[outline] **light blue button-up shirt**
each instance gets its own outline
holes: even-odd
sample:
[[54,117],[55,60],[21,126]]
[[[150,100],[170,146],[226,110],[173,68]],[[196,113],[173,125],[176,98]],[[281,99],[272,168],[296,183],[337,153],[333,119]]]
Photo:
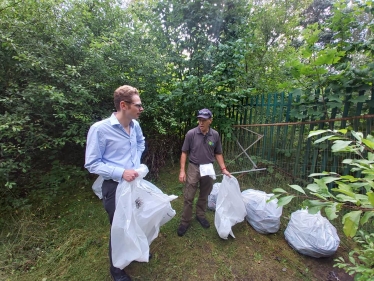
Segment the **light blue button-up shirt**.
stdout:
[[125,169],[137,169],[140,165],[140,159],[145,147],[145,139],[139,124],[135,119],[130,122],[130,136],[125,130],[113,113],[110,117],[92,125],[88,133],[85,158],[85,168],[87,168],[90,173],[100,175],[107,180],[111,179],[120,182]]

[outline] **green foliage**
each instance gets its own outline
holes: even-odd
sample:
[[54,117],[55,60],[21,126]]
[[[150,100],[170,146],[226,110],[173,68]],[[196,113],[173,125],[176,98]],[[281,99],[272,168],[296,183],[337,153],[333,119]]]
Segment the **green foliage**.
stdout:
[[[303,206],[308,208],[310,213],[316,213],[324,208],[327,218],[332,220],[338,217],[337,213],[345,209],[352,210],[343,216],[342,221],[344,233],[350,237],[355,236],[357,229],[367,223],[370,218],[374,215],[373,193],[374,189],[374,170],[372,166],[374,163],[373,153],[374,149],[374,137],[369,134],[365,139],[362,133],[343,129],[338,131],[326,130],[311,131],[308,137],[316,136],[324,133],[328,133],[328,135],[316,140],[315,144],[327,140],[332,140],[333,143],[331,147],[333,153],[349,152],[358,155],[359,158],[343,160],[343,163],[351,166],[351,172],[361,172],[361,177],[355,177],[351,175],[340,175],[334,172],[329,172],[315,173],[308,176],[313,177],[313,183],[308,184],[305,189],[297,185],[289,185],[292,189],[314,199],[304,199]],[[292,194],[285,197],[280,197],[279,199],[283,198],[281,202],[289,203],[292,199]],[[284,193],[284,190],[274,190],[275,196],[278,197]],[[335,187],[331,188],[328,185],[333,182]],[[348,138],[348,133],[353,139]]]
[[[196,125],[196,110],[205,107],[210,108],[215,116],[213,126],[229,139],[232,135],[232,124],[237,122],[229,111],[243,99],[263,92],[293,89],[298,107],[293,113],[296,118],[327,116],[335,108],[340,108],[346,99],[356,104],[368,99],[368,91],[361,95],[356,91],[369,89],[372,84],[373,57],[372,44],[372,1],[354,5],[348,9],[346,3],[337,3],[330,18],[325,18],[317,25],[305,25],[302,45],[293,44],[299,36],[301,18],[311,1],[261,1],[255,5],[251,2],[240,0],[225,2],[213,0],[179,2],[175,0],[160,1],[74,0],[17,1],[8,0],[0,2],[0,171],[0,184],[3,188],[0,205],[19,207],[27,203],[28,187],[31,178],[38,189],[44,186],[45,179],[41,178],[40,171],[49,172],[55,160],[72,173],[79,173],[83,164],[86,135],[90,125],[110,115],[113,110],[112,92],[120,85],[129,84],[138,88],[145,108],[140,121],[148,144],[143,159],[155,176],[168,157],[173,158],[179,151],[178,147],[186,131]],[[335,37],[329,41],[322,37],[323,29],[331,30]],[[352,95],[342,95],[342,90],[354,89]],[[315,103],[318,99],[324,102],[324,106],[316,108]],[[53,177],[66,177],[54,169]],[[317,86],[323,88],[319,94],[315,90]],[[278,150],[288,156],[291,152]],[[76,166],[75,172],[69,168]]]
[[[56,160],[71,173],[79,173],[82,169],[84,158],[84,146],[88,128],[92,123],[110,115],[113,109],[112,93],[119,85],[132,84],[150,97],[144,99],[150,103],[152,95],[158,84],[157,79],[164,79],[162,61],[148,59],[158,48],[151,48],[150,36],[144,35],[146,28],[136,17],[131,17],[131,13],[126,14],[117,1],[108,0],[96,2],[88,1],[50,1],[4,1],[0,7],[0,59],[2,63],[0,69],[0,124],[0,184],[6,188],[2,190],[0,205],[6,205],[10,207],[21,207],[20,202],[27,202],[29,184],[31,178],[35,188],[50,188],[51,192],[45,194],[53,194],[56,186],[48,184],[44,185],[44,179],[40,177],[39,171],[48,172]],[[56,169],[50,177],[65,179],[62,169],[59,173]],[[159,130],[163,130],[167,126],[163,123]],[[75,165],[75,171],[71,170],[71,165]]]
[[[299,120],[308,117],[329,119],[334,114],[334,110],[340,109],[345,101],[355,103],[370,100],[370,92],[366,91],[372,87],[374,81],[372,74],[374,70],[373,58],[373,24],[370,20],[374,15],[373,1],[355,2],[348,7],[347,1],[337,1],[334,5],[329,18],[324,21],[308,25],[302,32],[303,44],[297,48],[297,55],[285,63],[292,80],[288,79],[279,84],[280,89],[291,90],[297,98],[298,107],[294,108],[291,114]],[[327,30],[332,36],[325,37]],[[359,95],[358,91],[363,91],[364,95]],[[317,101],[321,106],[316,107]]]
[[334,266],[345,269],[348,274],[356,276],[354,278],[355,281],[374,281],[374,233],[367,234],[362,231],[359,231],[357,236],[354,239],[359,246],[349,253],[348,261],[341,257],[335,260],[336,264]]
[[253,88],[253,92],[258,93],[266,93],[279,91],[280,89],[278,85],[290,80],[289,74],[285,69],[285,64],[290,60],[296,57],[295,50],[292,44],[293,40],[299,36],[299,26],[302,12],[307,5],[309,1],[284,1],[273,0],[269,1],[259,1],[254,4],[247,7],[246,10],[248,14],[245,18],[245,22],[239,28],[243,41],[242,48],[245,52],[244,69],[244,73],[241,78],[243,82],[246,82],[247,87]]
[[[351,130],[343,129],[339,130],[320,130],[310,132],[308,137],[318,136],[322,134],[326,135],[314,141],[315,144],[328,140],[332,142],[331,148],[333,153],[347,153],[356,157],[343,159],[343,163],[350,166],[352,174],[343,175],[333,172],[326,172],[316,173],[309,175],[314,181],[303,188],[298,185],[290,185],[293,191],[297,191],[297,194],[291,194],[283,189],[273,189],[274,194],[273,198],[278,198],[278,205],[281,206],[288,204],[295,197],[303,197],[303,207],[308,209],[309,213],[316,213],[323,210],[329,220],[333,220],[339,217],[337,214],[345,212],[342,218],[341,222],[344,234],[349,237],[354,237],[359,229],[366,224],[372,225],[374,213],[374,137],[370,134],[364,137],[362,133]],[[356,240],[363,245],[364,249],[357,249],[350,253],[350,261],[352,265],[344,264],[344,260],[340,259],[337,265],[346,269],[349,274],[360,273],[357,278],[372,276],[373,271],[372,266],[372,258],[369,263],[367,258],[372,257],[374,249],[372,238],[359,232],[362,238],[356,238]],[[354,260],[354,255],[358,255],[358,262]],[[329,184],[333,184],[333,188],[329,187]],[[368,280],[364,278],[356,280]]]

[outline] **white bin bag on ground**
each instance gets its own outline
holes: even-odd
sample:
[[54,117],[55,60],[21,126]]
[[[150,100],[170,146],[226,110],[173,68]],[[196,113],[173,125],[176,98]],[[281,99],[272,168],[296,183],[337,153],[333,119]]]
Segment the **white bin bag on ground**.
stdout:
[[216,204],[215,221],[215,226],[219,235],[223,239],[227,239],[229,234],[234,238],[235,237],[232,231],[232,226],[240,222],[244,221],[246,215],[246,211],[244,203],[242,199],[241,193],[240,189],[239,184],[236,178],[232,176],[230,178],[224,174],[222,182],[219,187]]
[[133,261],[144,262],[148,262],[149,258],[149,245],[158,235],[160,227],[174,217],[176,213],[172,208],[170,202],[178,197],[174,195],[169,196],[165,194],[153,184],[143,179],[148,172],[148,167],[142,164],[139,169],[135,169],[140,175],[132,182],[123,181],[118,185],[116,193],[116,210],[113,219],[111,231],[111,243],[116,246],[112,248],[112,260],[115,267],[122,269]]
[[309,214],[307,210],[298,210],[291,214],[291,218],[285,232],[285,238],[292,248],[293,248],[300,253],[317,258],[332,256],[336,251],[340,243],[340,239],[334,226],[324,217],[319,212],[316,214]]
[[102,176],[99,176],[95,181],[92,186],[92,188],[94,192],[99,198],[100,199],[102,199],[102,185],[104,180]]
[[276,233],[280,227],[280,217],[281,217],[283,208],[277,205],[278,200],[277,199],[267,202],[267,200],[271,198],[274,194],[268,194],[263,191],[251,189],[247,189],[242,192],[242,196],[246,209],[247,214],[246,219],[251,226],[258,232],[262,234]]
[[208,194],[208,209],[215,211],[216,209],[216,204],[217,196],[220,184],[221,183],[215,183],[214,185],[213,183],[213,187],[211,192],[209,196]]

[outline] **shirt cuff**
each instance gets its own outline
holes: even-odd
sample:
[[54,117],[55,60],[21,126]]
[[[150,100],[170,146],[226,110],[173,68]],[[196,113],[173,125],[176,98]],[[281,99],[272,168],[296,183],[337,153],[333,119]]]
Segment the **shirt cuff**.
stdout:
[[118,182],[122,182],[121,181],[123,173],[125,170],[126,169],[115,167],[117,168],[114,168],[112,175],[113,180]]

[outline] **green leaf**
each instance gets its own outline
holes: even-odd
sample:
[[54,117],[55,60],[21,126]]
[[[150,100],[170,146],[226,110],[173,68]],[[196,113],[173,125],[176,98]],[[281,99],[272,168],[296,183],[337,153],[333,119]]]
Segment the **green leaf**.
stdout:
[[343,221],[344,227],[343,225],[343,230],[346,236],[350,237],[354,237],[357,231],[360,219],[360,217],[362,213],[362,211],[352,211],[343,216],[342,223]]
[[342,134],[345,134],[349,131],[346,129],[340,129],[336,131],[340,133]]
[[360,224],[363,225],[368,222],[368,220],[372,217],[374,217],[374,211],[369,211],[365,212],[360,221]]
[[353,142],[351,141],[346,141],[339,140],[335,141],[333,145],[331,147],[332,151],[335,152],[344,150]]
[[276,188],[272,190],[274,193],[286,193],[288,192],[281,188]]
[[328,206],[332,203],[328,202],[324,202],[317,200],[306,200],[302,203],[309,208],[311,207],[320,206],[322,207],[327,206]]
[[272,196],[267,200],[266,199],[266,203],[267,203],[279,197],[280,195],[281,197],[281,194],[277,194]]
[[328,200],[328,197],[331,197],[327,194],[324,194],[324,195],[317,193],[310,193],[313,195],[317,197],[318,198],[322,199],[324,201]]
[[329,206],[327,206],[325,207],[325,211],[326,215],[329,220],[333,220],[339,217],[338,216],[337,214],[336,214],[338,210],[337,211],[337,206],[338,208],[339,204],[335,202],[333,203]]
[[335,196],[342,202],[350,202],[356,204],[357,202],[357,200],[349,196],[343,195],[344,194],[339,194]]
[[306,188],[311,191],[313,192],[317,192],[319,190],[319,186],[317,184],[313,183],[309,184],[308,184]]
[[331,189],[332,191],[342,193],[352,198],[355,198],[356,194],[354,192],[344,189],[338,188],[335,188]]
[[322,173],[313,173],[309,175],[309,177],[322,176],[331,175],[338,174],[334,172],[324,172]]
[[335,136],[331,135],[327,135],[329,136],[325,136],[321,138],[316,140],[315,142],[314,140],[314,144],[315,144],[325,141],[327,139],[329,139]]
[[374,193],[372,192],[367,192],[368,199],[371,205],[374,207]]
[[280,207],[286,205],[291,202],[291,201],[295,196],[290,195],[292,196],[287,196],[279,198],[278,201],[278,206]]
[[288,185],[295,190],[296,190],[304,194],[306,194],[302,187],[301,187],[298,185]]
[[311,214],[316,214],[324,207],[322,206],[316,206],[308,208],[308,212]]
[[[374,161],[374,153],[370,152],[368,152],[368,156],[367,157],[369,161]],[[366,144],[364,141],[366,140],[364,140],[362,141]],[[372,146],[371,148],[373,149]],[[374,146],[374,143],[373,144]]]
[[340,179],[336,177],[332,177],[328,176],[323,178],[322,177],[322,181],[327,184],[328,183],[330,183],[334,181],[338,180]]
[[361,142],[363,138],[363,134],[360,132],[351,131],[351,134],[360,142]]
[[308,136],[309,139],[310,137],[318,135],[326,132],[330,131],[332,130],[318,130],[314,131],[311,131]]

